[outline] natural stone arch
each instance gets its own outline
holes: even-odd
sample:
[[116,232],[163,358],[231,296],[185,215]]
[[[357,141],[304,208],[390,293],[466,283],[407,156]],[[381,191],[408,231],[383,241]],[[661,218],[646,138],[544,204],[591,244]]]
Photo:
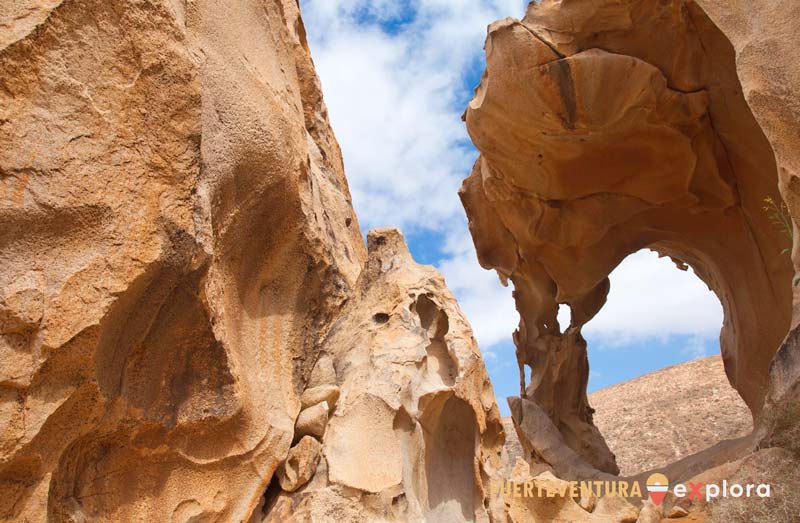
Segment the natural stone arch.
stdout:
[[[523,22],[507,19],[491,26],[486,46],[487,70],[466,113],[467,128],[481,155],[461,192],[481,264],[512,280],[521,321],[515,336],[519,361],[533,369],[520,399],[512,400],[512,412],[530,452],[571,476],[618,471],[613,456],[593,424],[585,390],[588,373],[585,342],[579,331],[603,306],[608,292],[608,274],[629,254],[648,247],[691,267],[721,300],[725,317],[720,340],[727,376],[757,418],[766,392],[770,362],[790,323],[792,266],[783,251],[792,242],[762,208],[765,197],[780,203],[774,154],[742,96],[732,46],[697,5],[689,1],[628,0],[624,2],[547,1],[531,4]],[[572,307],[571,325],[563,330],[556,319],[559,303]]]

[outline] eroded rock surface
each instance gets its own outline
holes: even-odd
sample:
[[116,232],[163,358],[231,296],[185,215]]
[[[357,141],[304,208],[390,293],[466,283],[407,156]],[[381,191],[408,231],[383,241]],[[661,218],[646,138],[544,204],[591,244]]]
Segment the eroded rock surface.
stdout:
[[323,456],[312,482],[294,495],[279,493],[267,500],[265,522],[299,522],[428,521],[432,522],[497,521],[503,508],[492,507],[488,489],[489,478],[498,474],[503,437],[499,412],[472,332],[440,274],[434,268],[414,264],[398,229],[378,229],[369,233],[369,258],[358,282],[356,292],[329,335],[314,373],[321,377],[314,390],[338,388],[339,392],[323,441]]
[[[291,447],[302,394],[330,326],[342,304],[350,298],[366,254],[345,181],[339,148],[330,130],[296,2],[241,0],[231,2],[117,1],[7,1],[0,9],[0,363],[0,521],[247,521]],[[305,471],[284,475],[298,488]],[[309,452],[298,464],[314,463]]]
[[[531,4],[523,21],[507,19],[491,25],[486,45],[487,69],[465,116],[470,136],[482,153],[461,192],[481,264],[513,282],[521,322],[515,337],[519,357],[522,398],[511,403],[517,425],[525,424],[526,413],[538,419],[521,443],[534,460],[548,452],[549,462],[565,475],[586,475],[586,468],[573,455],[590,468],[617,473],[616,461],[594,425],[585,390],[588,373],[585,342],[579,331],[603,306],[609,290],[608,274],[628,255],[646,247],[673,258],[679,267],[690,265],[719,297],[726,315],[720,339],[726,374],[756,417],[760,413],[768,384],[770,363],[790,323],[792,267],[783,251],[792,244],[789,234],[773,223],[763,204],[767,197],[780,206],[777,169],[772,149],[747,104],[738,78],[733,46],[696,3],[689,1],[626,0],[622,1],[548,0]],[[569,327],[557,322],[558,304],[569,304],[572,313]],[[531,367],[530,383],[524,381],[522,365]]]
[[[730,41],[736,52],[736,65],[745,98],[772,146],[777,160],[781,190],[795,223],[800,222],[800,131],[800,63],[796,56],[795,42],[800,23],[800,3],[790,0],[697,0],[699,4]],[[794,286],[793,328],[800,322],[800,287]],[[800,267],[800,250],[795,249],[793,255],[796,267]]]
[[736,51],[736,63],[744,94],[750,107],[773,147],[777,161],[781,192],[792,220],[795,238],[792,254],[794,265],[792,330],[784,341],[772,365],[768,407],[778,412],[796,409],[800,395],[800,329],[800,246],[798,228],[800,221],[800,96],[800,61],[796,58],[795,36],[800,28],[800,3],[789,0],[766,0],[751,2],[740,1],[698,0],[716,24],[729,38]]
[[438,273],[414,264],[396,230],[375,235],[369,262],[347,188],[339,148],[330,128],[295,0],[175,1],[26,0],[0,6],[0,441],[0,520],[18,522],[261,521],[279,498],[313,510],[334,507],[351,514],[392,514],[401,522],[412,512],[434,521],[488,521],[482,481],[498,460],[502,439],[497,408],[472,334]]

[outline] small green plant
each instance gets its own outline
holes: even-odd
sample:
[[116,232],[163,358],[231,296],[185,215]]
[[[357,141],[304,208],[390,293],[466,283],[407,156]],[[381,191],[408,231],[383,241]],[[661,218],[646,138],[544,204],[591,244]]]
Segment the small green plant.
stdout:
[[[772,197],[767,197],[763,199],[764,205],[763,209],[767,214],[772,224],[781,229],[786,235],[790,242],[793,242],[793,230],[792,221],[786,203],[782,201],[779,204],[774,201]],[[792,249],[788,248],[782,252],[788,255]]]

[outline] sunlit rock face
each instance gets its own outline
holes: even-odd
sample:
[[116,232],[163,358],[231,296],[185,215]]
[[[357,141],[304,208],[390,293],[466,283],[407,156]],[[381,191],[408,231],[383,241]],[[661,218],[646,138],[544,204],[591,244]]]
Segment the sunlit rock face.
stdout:
[[502,440],[496,404],[471,331],[437,272],[414,264],[397,231],[376,236],[369,261],[350,199],[338,145],[330,129],[296,1],[175,2],[61,1],[18,1],[0,7],[0,475],[0,520],[24,522],[227,522],[288,521],[269,512],[276,500],[297,497],[313,509],[318,496],[303,491],[330,477],[326,500],[356,508],[379,496],[379,506],[403,521],[407,512],[450,521],[487,521],[484,481],[496,465]]
[[[795,49],[796,34],[800,23],[800,3],[790,0],[758,0],[754,1],[732,0],[699,0],[698,2],[712,20],[728,37],[736,52],[736,65],[744,95],[755,117],[769,139],[776,156],[782,194],[796,223],[800,218],[800,106],[800,63],[797,59]],[[795,328],[800,320],[800,287],[795,287],[794,311],[792,324]],[[800,265],[797,249],[793,256],[796,266]]]
[[[513,282],[521,326],[515,334],[523,395],[510,404],[526,450],[564,474],[581,476],[618,471],[613,455],[594,426],[585,390],[589,368],[581,329],[603,306],[609,290],[608,275],[627,255],[647,247],[672,258],[681,269],[690,265],[722,301],[725,317],[720,339],[727,377],[757,417],[767,390],[770,363],[790,323],[792,267],[785,250],[792,245],[789,233],[774,224],[764,202],[768,197],[780,207],[776,164],[770,144],[747,106],[738,77],[733,46],[696,3],[688,1],[628,0],[624,1],[548,0],[530,5],[523,21],[507,19],[491,25],[486,44],[487,69],[465,116],[469,132],[481,155],[461,192],[481,264]],[[571,306],[570,326],[558,325],[558,304]],[[530,382],[524,383],[522,365],[531,367]]]
[[266,523],[316,522],[357,523],[368,521],[488,522],[501,520],[503,507],[489,499],[490,478],[497,478],[503,441],[499,412],[473,333],[440,274],[432,267],[415,264],[398,229],[379,229],[369,232],[369,258],[357,284],[356,292],[331,331],[313,371],[309,390],[339,390],[330,405],[331,417],[321,437],[322,456],[312,480],[297,494],[269,490],[265,499]]
[[0,421],[0,521],[246,521],[291,444],[300,395],[336,309],[350,294],[366,254],[349,200],[339,149],[330,130],[295,1],[169,2],[96,1],[7,2],[0,10]]

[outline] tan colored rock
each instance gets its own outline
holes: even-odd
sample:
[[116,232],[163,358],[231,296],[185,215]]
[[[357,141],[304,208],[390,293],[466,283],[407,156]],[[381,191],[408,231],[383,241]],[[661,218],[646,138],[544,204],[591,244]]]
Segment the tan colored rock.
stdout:
[[610,480],[615,479],[613,475],[598,470],[587,464],[581,456],[567,444],[562,434],[545,411],[534,402],[524,398],[510,397],[509,405],[514,421],[523,437],[521,443],[526,456],[539,459],[553,467],[559,475],[568,478],[589,478]]
[[584,510],[591,513],[595,510],[597,503],[597,499],[596,495],[592,492],[588,493],[582,493],[578,503]]
[[323,402],[326,402],[330,408],[334,407],[339,396],[339,388],[334,385],[322,385],[306,389],[301,396],[301,408],[308,408]]
[[305,436],[312,436],[320,440],[325,433],[328,423],[329,405],[324,401],[313,406],[301,411],[296,421],[294,433],[296,441]]
[[[800,27],[800,4],[792,0],[697,0],[699,4],[730,41],[736,53],[736,66],[744,95],[754,115],[770,142],[776,156],[781,190],[795,224],[800,223],[800,103],[800,62],[796,58],[796,35]],[[800,321],[800,289],[795,285],[792,327],[796,327]],[[796,269],[800,268],[800,249],[796,246],[792,252]],[[794,279],[800,275],[799,269]]]
[[339,306],[349,298],[366,256],[343,172],[340,152],[330,128],[295,0],[208,2],[89,0],[26,0],[1,3],[0,11],[0,370],[0,521],[248,521],[291,443],[302,391]]
[[332,358],[328,354],[322,353],[315,364],[308,382],[308,388],[314,388],[326,386],[334,386],[337,380]]
[[394,428],[395,412],[381,397],[365,393],[357,398],[353,398],[332,424],[330,436],[325,440],[325,451],[329,467],[329,476],[332,483],[339,484],[366,492],[378,493],[400,486],[403,480],[403,465],[404,457],[401,442]]
[[674,519],[683,518],[688,516],[689,512],[684,508],[680,506],[676,505],[671,508],[668,514],[668,518]]
[[[569,492],[569,485],[548,471],[527,480],[533,480],[536,487],[532,488],[533,495],[525,495],[524,490],[515,492],[510,488],[503,489],[502,496],[507,508],[508,519],[513,523],[550,523],[556,521],[575,523],[636,523],[640,510],[622,497],[604,496],[598,500],[592,512],[588,511],[579,504],[580,498],[575,499],[569,496],[558,495],[560,491]],[[545,495],[549,488],[554,495]],[[543,495],[538,495],[539,486]]]
[[609,521],[617,521],[620,523],[636,523],[640,513],[640,507],[636,506],[629,502],[626,498],[617,496],[603,496],[597,502],[593,515],[606,518]]
[[771,368],[770,389],[767,408],[779,412],[795,404],[800,393],[800,346],[797,342],[800,317],[800,248],[798,225],[800,221],[800,96],[800,62],[796,58],[796,35],[800,29],[800,3],[792,0],[760,0],[754,1],[732,0],[697,0],[699,4],[729,39],[736,52],[736,66],[744,96],[774,150],[778,165],[780,188],[793,224],[794,240],[792,255],[795,271],[793,283],[792,331],[781,347]]
[[637,523],[661,523],[664,516],[662,507],[656,505],[649,500],[645,500],[642,505],[642,507],[637,520]]
[[488,479],[499,475],[502,426],[492,390],[470,328],[439,273],[434,268],[414,264],[400,232],[395,229],[381,229],[369,232],[369,257],[358,283],[357,290],[328,339],[326,351],[332,359],[340,395],[322,443],[328,469],[327,483],[317,479],[295,495],[280,494],[263,521],[287,523],[298,522],[503,521],[503,503],[489,499]]
[[310,436],[304,436],[299,443],[290,449],[287,458],[281,465],[276,472],[279,480],[280,487],[287,492],[294,492],[308,482],[314,474],[320,461],[322,446],[316,439]]
[[[601,310],[609,290],[608,275],[627,255],[647,247],[674,259],[679,267],[691,266],[719,297],[726,315],[720,341],[727,377],[756,417],[760,413],[769,380],[770,362],[790,323],[792,266],[783,251],[791,244],[787,232],[774,224],[763,207],[765,197],[781,205],[774,154],[742,93],[733,46],[696,3],[683,0],[601,0],[546,0],[530,4],[524,21],[508,19],[491,25],[486,47],[487,71],[465,114],[469,134],[482,154],[460,191],[481,264],[513,282],[521,321],[515,339],[520,357],[521,396],[539,407],[563,439],[562,449],[545,423],[520,438],[534,459],[545,452],[558,457],[566,473],[578,469],[567,448],[591,468],[617,473],[614,457],[594,425],[585,390],[589,369],[581,328]],[[558,304],[571,306],[571,325],[558,325]],[[523,365],[531,367],[530,383],[524,382]]]
[[503,428],[505,433],[505,440],[501,457],[503,465],[504,476],[508,477],[520,461],[524,461],[524,452],[518,437],[511,417],[506,417],[502,419]]
[[12,282],[5,288],[1,290],[0,301],[0,333],[7,334],[22,333],[36,328],[41,320],[43,313],[43,294],[39,287],[41,283],[33,273],[29,273]]
[[[331,132],[296,0],[235,0],[228,2],[22,0],[0,5],[0,391],[0,521],[259,521],[265,516],[281,521],[312,514],[317,521],[334,520],[409,521],[410,514],[451,521],[488,520],[482,481],[498,468],[502,434],[493,393],[469,327],[437,272],[415,265],[396,231],[375,234],[369,262],[345,181],[340,150]],[[313,438],[323,439],[327,460],[318,460]],[[325,438],[329,403],[336,415]],[[271,497],[279,484],[285,489],[277,503]]]

